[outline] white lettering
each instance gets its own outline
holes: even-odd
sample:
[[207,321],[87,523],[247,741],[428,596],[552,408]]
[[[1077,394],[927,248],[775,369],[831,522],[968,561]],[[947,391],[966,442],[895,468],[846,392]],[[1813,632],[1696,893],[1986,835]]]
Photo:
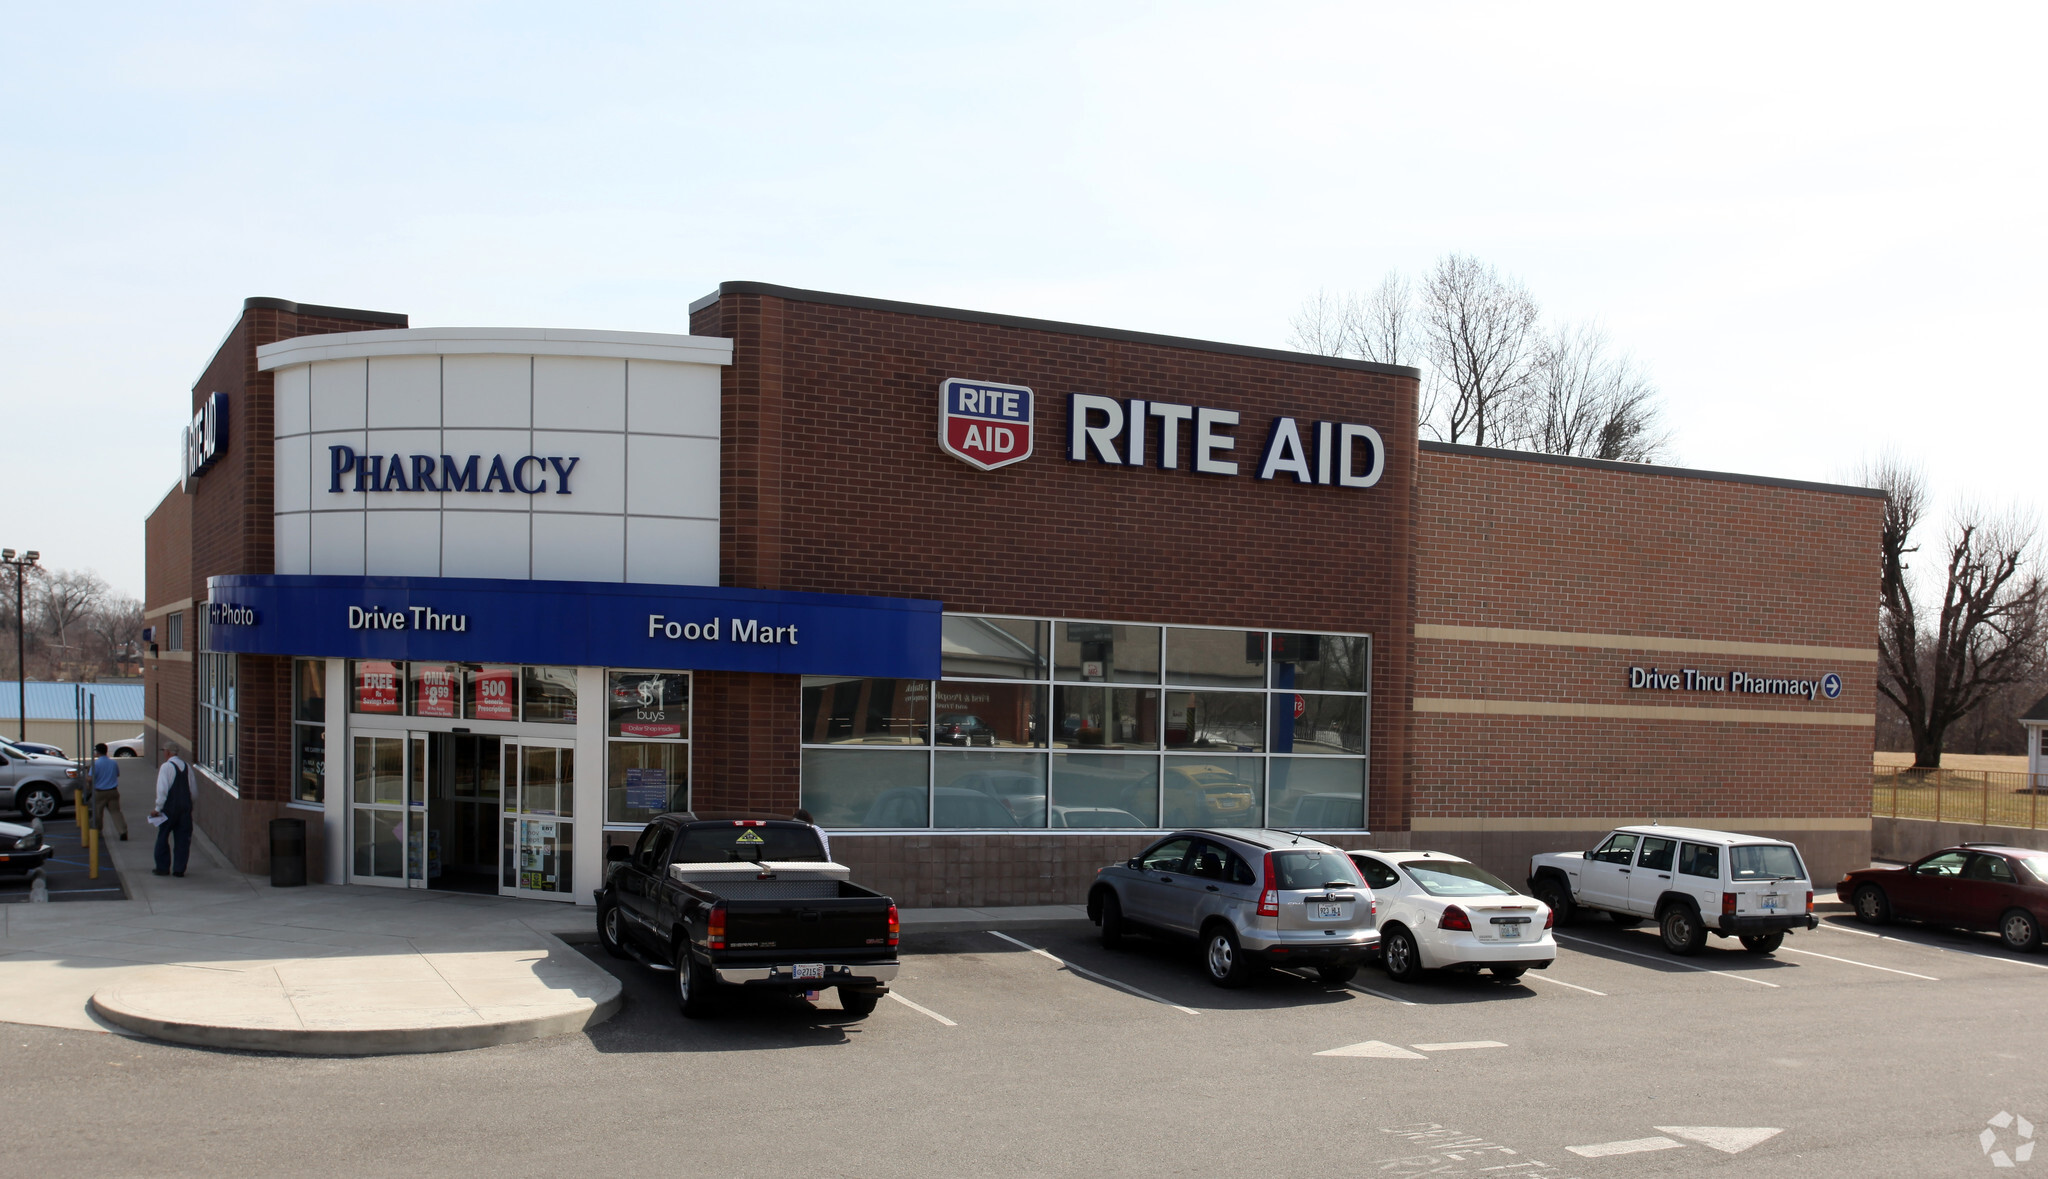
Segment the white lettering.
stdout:
[[[1093,447],[1101,461],[1114,465],[1124,465],[1118,452],[1115,439],[1123,431],[1125,414],[1122,403],[1112,398],[1086,394],[1071,394],[1070,399],[1070,460],[1078,462],[1086,462],[1088,448]],[[1090,415],[1100,413],[1106,421],[1099,426],[1089,424]]]
[[649,614],[647,637],[656,637],[662,626],[665,617],[657,614]]
[[1235,449],[1235,439],[1217,431],[1222,427],[1234,427],[1239,424],[1239,415],[1236,411],[1197,406],[1195,411],[1194,468],[1198,472],[1217,475],[1234,476],[1238,474],[1238,464],[1232,461],[1213,458],[1214,451]]
[[988,449],[988,445],[984,440],[979,426],[970,424],[962,445],[967,448],[980,449]]
[[1162,418],[1160,453],[1160,469],[1172,470],[1178,468],[1180,423],[1192,420],[1194,411],[1192,406],[1173,403],[1155,402],[1150,403],[1148,410],[1150,416]]
[[990,427],[988,433],[988,449],[998,453],[1008,453],[1014,450],[1016,443],[1014,431],[1006,427]]
[[1257,476],[1260,480],[1271,480],[1282,471],[1292,474],[1299,483],[1308,484],[1314,482],[1297,424],[1291,416],[1276,419],[1266,447],[1265,456]]
[[732,641],[737,643],[758,641],[759,624],[757,620],[746,620],[743,625],[741,619],[733,619],[731,626]]
[[[1385,460],[1385,448],[1382,438],[1376,430],[1369,426],[1345,423],[1338,426],[1338,484],[1345,487],[1368,488],[1377,484],[1384,472]],[[1362,439],[1369,448],[1366,473],[1354,474],[1356,467],[1355,446]]]

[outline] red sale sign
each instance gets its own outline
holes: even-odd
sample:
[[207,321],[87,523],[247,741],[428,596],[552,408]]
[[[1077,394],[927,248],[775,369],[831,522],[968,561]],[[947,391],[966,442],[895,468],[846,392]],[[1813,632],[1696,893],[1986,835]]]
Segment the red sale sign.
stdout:
[[421,668],[415,667],[413,693],[414,693],[413,714],[426,717],[455,717],[457,713],[457,672],[446,668]]
[[363,661],[356,664],[356,674],[354,710],[363,713],[382,713],[395,714],[400,711],[400,680],[397,664],[385,661]]
[[472,677],[472,689],[474,697],[474,719],[512,721],[517,719],[517,668],[495,668],[476,671]]

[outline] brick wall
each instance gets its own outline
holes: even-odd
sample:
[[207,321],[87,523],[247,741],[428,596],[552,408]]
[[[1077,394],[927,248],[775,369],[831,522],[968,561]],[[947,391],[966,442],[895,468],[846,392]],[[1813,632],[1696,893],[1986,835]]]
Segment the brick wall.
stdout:
[[[185,598],[204,602],[208,577],[231,574],[268,574],[274,572],[272,376],[257,369],[256,348],[278,340],[307,335],[403,327],[404,316],[307,307],[269,299],[251,299],[192,389],[189,403],[193,411],[213,392],[229,394],[229,438],[212,468],[194,480],[189,494],[174,487],[146,524],[147,595],[151,605]],[[246,872],[268,870],[267,819],[283,814],[290,787],[290,660],[245,656],[239,661],[240,747],[238,751],[239,800],[209,783],[195,811],[197,824]],[[195,734],[193,664],[166,662],[145,681],[163,683],[161,723],[189,736]],[[196,613],[185,623],[188,649],[199,646]],[[157,694],[153,686],[147,707],[156,718]]]
[[[1021,324],[754,293],[728,293],[693,316],[692,332],[735,339],[734,363],[725,371],[721,558],[725,583],[738,586],[941,599],[950,611],[1372,633],[1375,645],[1371,788],[1375,822],[1392,819],[1404,763],[1410,511],[1416,383],[1412,377],[1315,362],[1209,351],[1150,340],[1095,338]],[[1272,417],[1373,423],[1389,448],[1382,482],[1369,491],[1200,475],[1187,470],[1136,469],[1066,461],[1066,394],[1072,391],[1238,409],[1236,461],[1251,467]],[[705,676],[698,697],[698,798],[744,797],[754,806],[795,798],[798,683],[788,676],[724,693],[707,689],[730,678]],[[1038,396],[1034,456],[997,472],[980,472],[944,454],[936,445],[938,385],[951,376],[1029,385]]]
[[[1773,830],[1801,844],[1823,875],[1868,854],[1869,783],[1873,731],[1876,574],[1882,499],[1836,490],[1763,484],[1424,446],[1418,488],[1416,643],[1409,776],[1413,843],[1476,856],[1512,880],[1525,875],[1530,852],[1583,847],[1600,832],[1565,821],[1717,820],[1741,830]],[[1839,698],[1630,690],[1630,666],[1817,679],[1832,671],[1844,681]],[[1573,705],[1637,715],[1493,715],[1453,702],[1474,701]],[[1580,634],[1584,641],[1516,642],[1434,636],[1432,626]],[[1778,644],[1792,651],[1657,650],[1657,644]]]

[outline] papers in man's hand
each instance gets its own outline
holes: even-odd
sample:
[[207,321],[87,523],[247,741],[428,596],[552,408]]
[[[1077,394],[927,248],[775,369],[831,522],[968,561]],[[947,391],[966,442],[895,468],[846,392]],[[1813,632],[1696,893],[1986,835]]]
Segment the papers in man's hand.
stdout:
[[168,822],[168,816],[160,813],[148,816],[148,821],[152,826],[159,827]]

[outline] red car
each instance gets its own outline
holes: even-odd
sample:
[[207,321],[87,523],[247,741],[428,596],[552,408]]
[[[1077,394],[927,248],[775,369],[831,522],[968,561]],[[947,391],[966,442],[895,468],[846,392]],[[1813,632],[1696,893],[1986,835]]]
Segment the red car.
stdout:
[[1998,845],[1970,844],[1941,850],[1905,868],[1870,868],[1850,872],[1837,886],[1837,894],[1866,923],[1881,924],[1897,918],[1918,920],[1934,924],[1998,932],[2008,948],[2029,952],[2041,946],[2043,924],[2048,921],[2048,851]]

